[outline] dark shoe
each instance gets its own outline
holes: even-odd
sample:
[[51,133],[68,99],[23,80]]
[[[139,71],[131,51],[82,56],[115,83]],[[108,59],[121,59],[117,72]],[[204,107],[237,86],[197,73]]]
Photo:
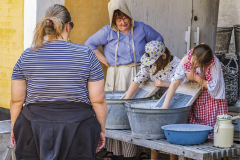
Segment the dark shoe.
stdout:
[[150,160],[150,156],[144,152],[142,152],[139,156],[139,160]]
[[105,160],[114,160],[114,157],[113,152],[105,152],[107,153],[103,156],[101,157]]

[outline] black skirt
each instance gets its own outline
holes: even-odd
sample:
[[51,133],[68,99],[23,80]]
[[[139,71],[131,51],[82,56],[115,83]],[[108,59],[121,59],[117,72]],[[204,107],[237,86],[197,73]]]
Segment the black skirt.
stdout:
[[91,160],[95,159],[95,154],[101,130],[101,126],[95,116],[92,106],[84,103],[68,102],[42,102],[40,103],[36,103],[25,106],[16,121],[14,127],[13,131],[15,136],[16,142],[16,151],[15,151],[17,160],[79,160]]

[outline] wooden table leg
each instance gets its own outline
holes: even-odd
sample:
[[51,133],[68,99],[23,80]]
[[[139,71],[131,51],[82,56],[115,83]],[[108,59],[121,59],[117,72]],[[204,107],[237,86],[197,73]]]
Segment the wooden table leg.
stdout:
[[183,156],[178,156],[178,160],[187,160],[187,158]]

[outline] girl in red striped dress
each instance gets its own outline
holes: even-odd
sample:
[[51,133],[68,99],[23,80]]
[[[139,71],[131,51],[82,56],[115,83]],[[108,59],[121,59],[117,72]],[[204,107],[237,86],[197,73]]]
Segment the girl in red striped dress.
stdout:
[[[208,125],[209,126],[214,127],[216,122],[217,116],[228,112],[227,103],[225,93],[225,86],[221,66],[220,62],[216,56],[213,53],[211,49],[208,45],[204,44],[200,44],[189,51],[187,56],[183,57],[179,65],[176,70],[167,94],[165,100],[161,109],[167,109],[171,99],[178,86],[188,81],[194,81],[198,83],[203,87],[203,91],[194,103],[190,112],[189,119],[189,123],[194,124]],[[213,139],[213,133],[208,137]]]

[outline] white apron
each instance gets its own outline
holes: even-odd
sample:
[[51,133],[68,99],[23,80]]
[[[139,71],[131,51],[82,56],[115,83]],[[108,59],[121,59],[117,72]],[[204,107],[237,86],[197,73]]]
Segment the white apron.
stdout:
[[[139,63],[138,63],[136,68],[134,63],[130,63],[132,64],[123,65],[116,67],[111,66],[111,67],[108,68],[107,73],[106,81],[105,86],[105,91],[127,91],[129,87],[136,75],[139,69],[141,64]],[[137,67],[137,71],[136,69]]]
[[[118,40],[115,52],[115,66],[113,67],[114,66],[109,67],[107,71],[107,75],[105,85],[105,91],[127,91],[129,87],[137,73],[140,67],[141,63],[137,63],[136,60],[135,50],[133,38],[133,26],[131,30],[132,38],[132,44],[134,56],[134,63],[132,63],[125,65],[117,66],[117,53],[119,41],[119,29],[117,33],[118,35]],[[137,150],[137,146],[129,143],[120,141],[115,139],[107,138],[106,137],[106,142],[105,146],[107,150],[107,151],[111,152],[115,155],[120,156],[118,155],[122,155],[125,157],[134,157],[136,154]]]

